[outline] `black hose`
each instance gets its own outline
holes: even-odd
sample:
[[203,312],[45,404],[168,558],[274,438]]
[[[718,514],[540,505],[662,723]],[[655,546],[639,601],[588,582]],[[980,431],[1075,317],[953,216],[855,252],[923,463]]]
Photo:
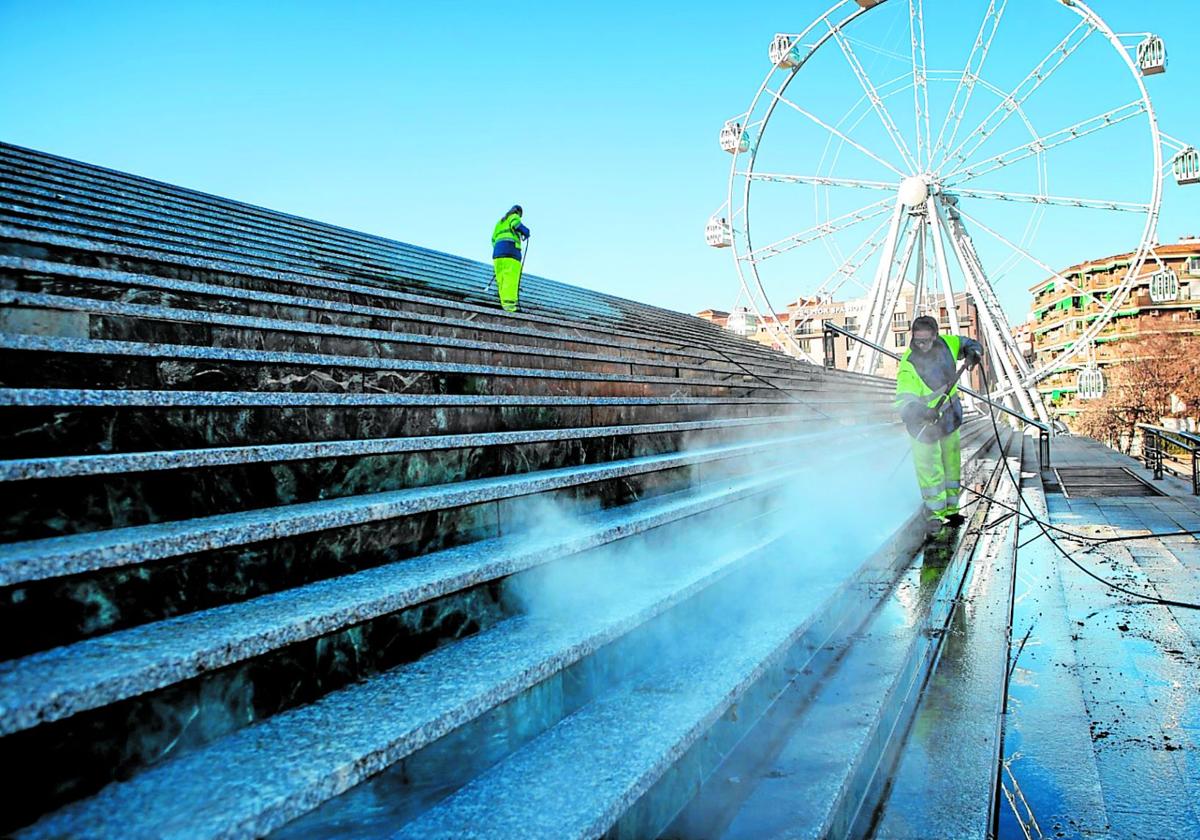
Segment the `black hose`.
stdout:
[[[1019,501],[1026,509],[1031,520],[1037,523],[1043,534],[1062,555],[1069,562],[1080,571],[1110,589],[1150,603],[1179,608],[1200,610],[1200,604],[1173,600],[1130,590],[1101,577],[1082,565],[1051,536],[1050,529],[1071,533],[1039,519],[1024,496],[1020,483],[1014,475],[1006,458],[1001,458],[1004,466],[1017,491]],[[993,408],[990,403],[990,385],[985,370],[980,366],[981,376],[983,380],[985,395],[988,400],[988,411],[997,442],[1001,440],[1000,432]],[[1118,539],[1149,539],[1159,535],[1149,534]],[[1187,531],[1180,534],[1194,535],[1195,532]],[[1109,538],[1104,541],[1117,541],[1118,538]],[[1079,538],[1078,535],[1071,534],[1072,538]]]

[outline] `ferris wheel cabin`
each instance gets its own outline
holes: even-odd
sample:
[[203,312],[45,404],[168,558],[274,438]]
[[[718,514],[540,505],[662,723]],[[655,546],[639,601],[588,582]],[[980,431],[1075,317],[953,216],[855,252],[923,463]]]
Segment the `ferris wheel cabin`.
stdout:
[[786,34],[775,34],[769,48],[769,56],[772,64],[781,68],[789,68],[798,67],[802,61],[798,44],[798,36]]
[[722,128],[719,135],[721,150],[734,154],[745,152],[749,150],[750,142],[742,123],[738,121],[728,120]]
[[1182,185],[1200,183],[1200,151],[1191,146],[1179,152],[1172,160],[1172,168],[1177,184]]
[[1145,76],[1160,74],[1166,72],[1167,60],[1164,40],[1157,36],[1151,35],[1140,42],[1136,49],[1136,57],[1141,73]]
[[1089,365],[1080,370],[1077,379],[1077,395],[1080,399],[1087,400],[1098,399],[1104,396],[1106,389],[1104,376],[1101,370],[1093,365]]
[[715,248],[726,248],[732,246],[732,227],[726,218],[715,215],[709,219],[705,229],[705,238],[708,245]]
[[869,9],[881,4],[884,0],[855,0],[856,4],[865,9]]
[[1178,299],[1179,291],[1178,277],[1175,271],[1169,268],[1165,268],[1151,275],[1149,287],[1151,301],[1158,303],[1174,301]]

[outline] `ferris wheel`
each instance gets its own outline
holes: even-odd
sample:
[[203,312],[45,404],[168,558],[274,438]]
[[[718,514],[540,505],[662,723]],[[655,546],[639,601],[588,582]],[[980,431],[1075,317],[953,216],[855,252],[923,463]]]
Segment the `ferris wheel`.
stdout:
[[[1006,0],[840,0],[797,34],[777,33],[767,46],[771,67],[746,111],[724,122],[720,146],[733,155],[726,200],[705,227],[708,245],[731,250],[745,299],[778,345],[797,357],[817,361],[777,315],[788,303],[857,299],[859,335],[884,346],[911,313],[938,314],[948,330],[958,333],[960,305],[969,295],[999,395],[1028,416],[1048,417],[1035,386],[1039,380],[1072,365],[1117,313],[1154,254],[1164,177],[1171,170],[1180,184],[1200,182],[1200,153],[1162,133],[1145,81],[1167,69],[1166,45],[1151,33],[1116,33],[1081,0],[1010,3]],[[1077,293],[1083,310],[1077,336],[1035,366],[1018,351],[995,288],[1026,288],[1049,279]],[[1059,268],[1101,255],[1133,253],[1103,287],[1063,277]],[[874,372],[880,352],[857,342],[848,359],[851,370]]]

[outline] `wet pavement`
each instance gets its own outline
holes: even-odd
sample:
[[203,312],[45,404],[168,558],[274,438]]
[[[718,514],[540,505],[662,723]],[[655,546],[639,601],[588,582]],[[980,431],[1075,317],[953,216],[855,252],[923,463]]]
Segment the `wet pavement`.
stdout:
[[[1013,627],[1014,652],[1026,637],[1013,673],[1005,737],[1006,785],[1018,806],[1000,805],[1000,838],[1023,838],[1022,824],[1036,837],[1032,824],[1015,816],[1031,814],[1046,837],[1200,838],[1200,611],[1156,604],[1115,591],[1072,565],[1032,522],[1023,526]],[[1172,600],[1200,603],[1200,544],[1194,536],[1170,536],[1100,545],[1054,534],[1060,546],[1091,572],[1126,589]],[[1166,495],[1078,497],[1049,492],[1044,501],[1050,522],[1076,534],[1104,538],[1200,528],[1200,502],[1182,482],[1169,479],[1151,484]],[[1084,438],[1055,439],[1054,465],[1122,467],[1145,479],[1150,475],[1134,461]]]

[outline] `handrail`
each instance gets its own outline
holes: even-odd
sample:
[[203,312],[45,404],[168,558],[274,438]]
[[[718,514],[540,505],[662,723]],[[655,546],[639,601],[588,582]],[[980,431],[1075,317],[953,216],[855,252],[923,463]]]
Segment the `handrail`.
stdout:
[[1191,455],[1192,494],[1200,497],[1200,436],[1187,432],[1138,422],[1137,427],[1143,431],[1143,442],[1142,451],[1145,467],[1152,470],[1154,480],[1162,480],[1164,471],[1164,443],[1183,449]]
[[[959,384],[958,389],[987,404],[1039,430],[1039,460],[1043,470],[1050,467],[1050,453],[1049,438],[1053,432],[1050,426],[1038,420],[1025,415],[993,400],[966,386]],[[825,367],[833,367],[832,338],[831,334],[836,333],[859,342],[898,361],[902,359],[900,355],[856,334],[828,321],[823,321],[825,349]]]

